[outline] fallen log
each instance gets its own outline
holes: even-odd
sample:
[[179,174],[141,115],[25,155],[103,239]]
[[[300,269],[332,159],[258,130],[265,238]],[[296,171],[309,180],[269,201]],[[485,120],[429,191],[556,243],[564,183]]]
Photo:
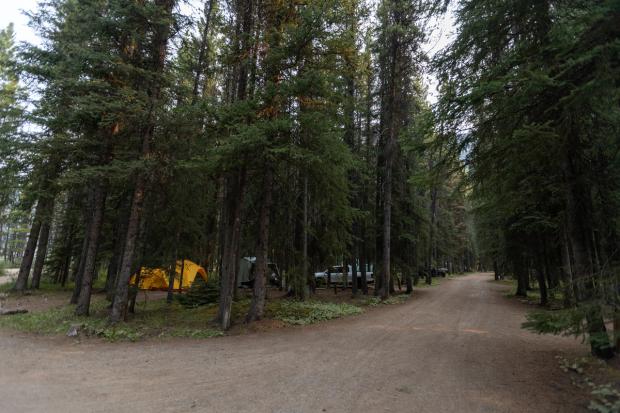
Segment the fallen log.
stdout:
[[4,309],[0,308],[0,316],[9,315],[21,314],[26,313],[29,311],[25,309]]

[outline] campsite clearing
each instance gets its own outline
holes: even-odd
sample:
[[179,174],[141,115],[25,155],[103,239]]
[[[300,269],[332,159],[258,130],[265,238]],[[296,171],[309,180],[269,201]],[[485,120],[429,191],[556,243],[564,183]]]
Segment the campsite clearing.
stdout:
[[[57,286],[55,290],[46,290],[34,291],[31,295],[11,294],[7,299],[6,308],[25,309],[30,313],[17,315],[0,319],[0,328],[7,328],[14,331],[52,335],[63,335],[71,328],[77,328],[80,339],[91,337],[99,337],[111,341],[125,340],[134,341],[152,338],[181,337],[204,338],[222,335],[220,330],[212,321],[217,313],[217,302],[193,308],[186,308],[176,299],[171,304],[165,303],[166,291],[139,291],[136,303],[136,312],[121,327],[111,326],[107,323],[108,304],[103,293],[99,292],[94,294],[90,317],[79,317],[74,315],[73,306],[68,304],[71,291]],[[320,289],[311,301],[301,302],[286,299],[285,294],[277,289],[270,288],[265,318],[257,323],[246,325],[243,321],[249,307],[251,290],[240,289],[240,299],[233,304],[233,319],[236,325],[226,334],[235,335],[284,327],[288,325],[304,325],[355,314],[370,310],[382,303],[378,298],[371,296],[351,297],[350,291],[340,290],[335,295],[333,289]],[[391,297],[387,304],[403,303],[410,296],[403,294]]]

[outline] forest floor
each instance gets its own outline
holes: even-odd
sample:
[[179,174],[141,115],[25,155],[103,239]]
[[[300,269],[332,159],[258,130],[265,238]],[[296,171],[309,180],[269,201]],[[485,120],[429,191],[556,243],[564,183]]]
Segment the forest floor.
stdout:
[[573,385],[569,374],[563,371],[557,357],[572,359],[588,355],[587,347],[575,339],[537,335],[521,329],[528,306],[505,296],[508,286],[492,281],[492,274],[476,274],[443,281],[440,288],[416,289],[413,298],[401,305],[382,306],[363,314],[312,325],[278,329],[200,340],[176,339],[110,343],[100,340],[77,341],[66,337],[33,335],[0,330],[0,412],[135,412],[150,411],[173,412],[433,412],[584,412],[588,402],[584,392]]
[[19,271],[19,269],[17,268],[12,268],[10,269],[4,269],[4,275],[0,275],[0,285],[1,285],[14,282],[16,278]]

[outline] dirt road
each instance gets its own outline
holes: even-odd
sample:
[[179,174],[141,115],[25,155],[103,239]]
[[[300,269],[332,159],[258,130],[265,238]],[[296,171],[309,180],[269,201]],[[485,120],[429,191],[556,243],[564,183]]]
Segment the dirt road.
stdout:
[[91,340],[79,344],[67,339],[36,338],[0,332],[0,412],[282,412],[433,412],[565,412],[584,411],[584,401],[560,369],[554,356],[559,353],[571,356],[586,354],[587,348],[572,339],[538,336],[519,329],[525,312],[524,305],[504,296],[506,288],[491,282],[490,274],[477,274],[445,282],[437,288],[416,290],[416,297],[404,305],[383,307],[365,314],[309,327],[284,329],[263,333],[195,341],[186,340],[142,343],[110,344]]

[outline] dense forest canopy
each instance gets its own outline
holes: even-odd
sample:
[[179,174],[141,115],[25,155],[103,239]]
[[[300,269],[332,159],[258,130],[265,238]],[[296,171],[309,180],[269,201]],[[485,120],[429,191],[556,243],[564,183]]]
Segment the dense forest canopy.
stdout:
[[[513,276],[518,280],[518,296],[537,286],[542,305],[560,299],[564,309],[552,315],[532,316],[528,326],[543,332],[587,334],[596,355],[610,357],[615,344],[606,333],[605,321],[619,319],[617,298],[620,161],[620,3],[616,0],[579,1],[417,0],[340,1],[212,0],[185,2],[174,0],[46,0],[29,17],[42,42],[16,45],[11,26],[0,32],[0,247],[5,261],[21,266],[14,290],[38,289],[42,279],[74,286],[73,302],[79,315],[88,315],[94,285],[100,281],[110,301],[109,322],[122,323],[134,309],[135,291],[129,280],[144,267],[168,268],[171,278],[178,260],[189,259],[209,269],[219,304],[217,321],[225,330],[231,325],[231,305],[237,297],[241,257],[256,257],[248,322],[263,318],[267,285],[272,266],[280,268],[279,286],[297,299],[307,299],[317,288],[314,272],[340,264],[362,277],[351,285],[352,294],[369,294],[366,272],[374,272],[374,293],[385,299],[403,284],[410,293],[421,278],[429,284],[434,273],[494,269],[496,277]],[[433,56],[425,54],[431,27],[447,13],[455,15],[454,41]],[[431,73],[438,81],[438,102],[429,104],[426,80]]]

